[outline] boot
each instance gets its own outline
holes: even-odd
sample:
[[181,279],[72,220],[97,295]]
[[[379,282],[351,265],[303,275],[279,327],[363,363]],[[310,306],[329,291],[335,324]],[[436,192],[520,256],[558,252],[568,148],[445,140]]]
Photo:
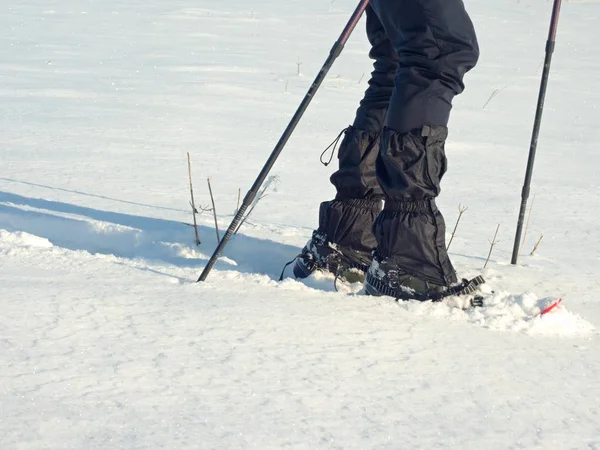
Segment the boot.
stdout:
[[419,276],[407,273],[392,261],[385,259],[381,261],[375,255],[367,272],[364,286],[366,295],[380,296],[384,295],[399,299],[417,299],[422,300],[435,299],[441,296],[447,288],[446,286],[437,284],[431,281],[425,280]]
[[380,157],[377,163],[377,175],[386,198],[384,208],[374,224],[374,231],[377,241],[377,248],[366,278],[365,292],[372,295],[388,295],[397,298],[405,298],[411,294],[414,299],[427,299],[434,297],[457,282],[456,274],[447,253],[445,243],[445,222],[434,201],[440,191],[440,181],[446,170],[446,161],[444,145],[447,134],[446,127],[425,127],[405,133],[398,133],[388,128],[383,130]]
[[372,225],[381,208],[381,201],[361,200],[335,200],[321,204],[319,226],[296,259],[294,264],[293,271],[296,278],[304,279],[317,270],[328,272],[349,282],[362,282],[372,259],[372,252],[375,245],[375,238],[372,231]]

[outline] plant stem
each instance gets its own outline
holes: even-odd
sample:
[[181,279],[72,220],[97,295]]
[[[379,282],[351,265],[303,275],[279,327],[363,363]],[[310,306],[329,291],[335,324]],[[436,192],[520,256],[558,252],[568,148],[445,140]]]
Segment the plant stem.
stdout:
[[213,215],[214,217],[215,228],[217,240],[217,244],[220,243],[220,235],[218,226],[217,217],[214,198],[211,186],[210,179],[211,178],[207,178],[208,186],[212,204]]
[[191,202],[193,217],[193,224],[195,235],[195,242],[197,246],[201,244],[198,231],[196,217],[197,210],[195,206],[193,190],[192,182],[191,165],[190,153],[188,151],[187,155],[188,165],[189,186],[190,188]]

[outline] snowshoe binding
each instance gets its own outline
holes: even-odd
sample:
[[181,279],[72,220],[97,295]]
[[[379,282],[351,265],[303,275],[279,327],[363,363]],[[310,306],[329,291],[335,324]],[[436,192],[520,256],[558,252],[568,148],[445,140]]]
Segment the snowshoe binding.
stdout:
[[363,282],[371,260],[371,255],[362,253],[336,244],[329,241],[324,233],[318,231],[314,231],[312,237],[307,243],[300,254],[289,264],[294,263],[293,270],[294,276],[298,279],[302,279],[306,278],[316,271],[328,272],[334,275],[335,277],[349,283]]
[[378,296],[389,296],[399,301],[413,300],[424,301],[441,301],[445,298],[452,296],[470,296],[469,307],[482,306],[483,298],[477,294],[479,286],[485,282],[481,275],[470,280],[465,279],[452,286],[445,286],[436,284],[407,273],[401,269],[388,264],[387,260],[379,261],[375,258],[372,262],[367,271],[364,288],[367,295]]

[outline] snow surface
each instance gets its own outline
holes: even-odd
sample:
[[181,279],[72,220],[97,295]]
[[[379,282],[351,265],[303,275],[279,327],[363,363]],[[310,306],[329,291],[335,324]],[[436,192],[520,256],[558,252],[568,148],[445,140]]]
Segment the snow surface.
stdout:
[[[319,274],[302,283],[289,279],[277,283],[283,264],[295,256],[316,224],[319,202],[334,196],[328,177],[335,168],[319,165],[319,154],[352,119],[371,69],[361,21],[273,170],[278,177],[204,284],[193,283],[217,244],[213,222],[208,211],[199,217],[202,246],[193,245],[185,153],[191,152],[197,204],[209,206],[206,178],[211,177],[221,232],[233,217],[239,188],[244,196],[317,73],[356,4],[348,0],[229,1],[222,4],[204,1],[20,0],[0,10],[0,306],[0,449],[313,448],[600,449],[600,324],[599,141],[600,4],[593,2],[567,2],[563,6],[530,200],[534,206],[519,266],[509,265],[552,2],[541,0],[467,0],[483,51],[479,66],[466,77],[467,91],[456,99],[447,148],[450,164],[439,203],[451,232],[461,204],[467,207],[449,252],[462,277],[484,274],[489,294],[486,309],[464,311],[441,304],[401,303],[359,295],[360,285],[343,286],[335,293],[332,278]],[[542,318],[532,316],[559,295],[565,304]],[[486,270],[482,270],[497,223],[500,233]],[[534,257],[528,254],[541,234],[543,239]]]

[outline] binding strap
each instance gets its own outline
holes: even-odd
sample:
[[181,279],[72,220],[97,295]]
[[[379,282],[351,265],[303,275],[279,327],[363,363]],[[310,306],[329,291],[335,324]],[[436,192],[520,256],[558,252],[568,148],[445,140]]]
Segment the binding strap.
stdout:
[[[456,295],[466,295],[474,293],[480,285],[486,283],[482,276],[478,276],[470,280],[464,279],[458,284],[452,286],[441,292],[434,291],[423,293],[418,293],[408,288],[404,288],[400,286],[396,288],[391,287],[387,284],[367,274],[367,282],[381,294],[395,298],[397,302],[398,300],[406,301],[411,300],[439,302],[445,298]],[[479,299],[474,302],[472,302],[473,306],[481,306],[481,300]]]

